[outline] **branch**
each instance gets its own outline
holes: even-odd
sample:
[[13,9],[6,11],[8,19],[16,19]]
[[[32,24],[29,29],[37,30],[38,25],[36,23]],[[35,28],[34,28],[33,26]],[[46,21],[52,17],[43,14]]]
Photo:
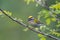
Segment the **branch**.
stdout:
[[26,27],[32,31],[36,33],[41,34],[50,38],[55,39],[53,40],[57,40],[59,39],[55,37],[48,34],[46,34],[40,31],[37,31],[25,24],[24,23],[17,20],[7,14],[1,9],[0,10],[0,11],[13,21],[14,21],[20,25],[23,25],[21,26]]
[[47,0],[35,0],[36,4],[37,3],[48,10],[50,10]]

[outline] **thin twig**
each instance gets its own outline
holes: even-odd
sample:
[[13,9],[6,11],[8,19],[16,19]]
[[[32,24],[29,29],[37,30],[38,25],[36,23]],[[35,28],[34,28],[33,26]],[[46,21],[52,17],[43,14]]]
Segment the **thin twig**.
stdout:
[[39,4],[41,6],[47,9],[47,10],[51,10],[50,9],[48,5],[47,0],[35,0],[35,2]]
[[59,39],[55,37],[44,33],[40,31],[37,31],[31,28],[27,25],[22,22],[19,21],[15,19],[7,14],[1,9],[0,10],[0,11],[13,21],[14,21],[19,24],[23,26],[24,27],[26,27],[32,31],[36,33],[41,34],[48,37],[53,39],[57,40]]

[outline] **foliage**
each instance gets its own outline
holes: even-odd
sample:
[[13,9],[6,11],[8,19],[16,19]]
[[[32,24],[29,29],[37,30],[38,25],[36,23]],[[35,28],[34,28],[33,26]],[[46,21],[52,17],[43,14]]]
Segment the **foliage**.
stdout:
[[[12,15],[12,13],[8,11],[4,10],[3,11],[10,16]],[[4,15],[0,10],[0,16],[4,16]]]
[[41,40],[46,40],[45,36],[41,35],[43,34],[38,34],[38,36],[40,39]]
[[[44,24],[48,26],[45,28],[45,31],[47,31],[48,34],[55,35],[55,36],[60,37],[60,31],[59,31],[59,28],[60,28],[60,20],[59,21],[56,21],[58,17],[60,19],[60,16],[57,16],[57,14],[60,15],[60,3],[58,2],[56,4],[53,5],[53,4],[51,6],[48,7],[51,8],[51,10],[54,10],[54,12],[52,14],[50,14],[52,12],[45,9],[42,9],[40,12],[38,12],[38,16],[37,17],[38,20],[42,21]],[[41,37],[40,40],[46,40],[46,37],[43,36],[41,34],[38,34],[39,37]],[[31,1],[29,1],[29,3],[26,3],[29,4]],[[28,2],[28,0],[25,1]],[[38,4],[35,5],[38,6]],[[33,1],[33,2],[35,2]],[[44,20],[43,19],[44,19]],[[43,30],[42,30],[43,31]],[[47,30],[48,30],[48,31]],[[59,32],[58,32],[59,31]]]
[[34,2],[34,0],[24,0],[27,4],[28,5],[31,3],[29,2]]
[[60,3],[56,3],[55,5],[51,5],[50,8],[58,10],[59,8],[60,10]]
[[[52,9],[50,10],[42,9],[38,12],[37,19],[41,21],[43,23],[45,23],[43,24],[47,26],[44,28],[45,29],[41,28],[42,32],[43,32],[49,35],[49,34],[54,36],[58,38],[59,36],[60,38],[60,20],[56,20],[59,19],[60,19],[60,3],[59,2],[55,4],[50,4],[52,5],[48,7]],[[43,36],[45,35],[39,34],[38,35],[39,39],[42,40],[47,40],[47,37]],[[28,6],[30,3],[31,2],[35,2],[35,0],[24,0],[27,4]],[[4,10],[4,12],[8,14],[10,17],[12,14],[12,13],[8,11]],[[3,15],[1,11],[0,13],[0,16],[4,16],[4,13]],[[36,2],[36,7],[38,8],[39,3],[38,5]],[[29,29],[27,28],[25,29],[23,30],[26,31]],[[18,20],[22,22],[21,18],[20,20],[19,18]],[[53,13],[51,15],[50,13],[53,11]],[[15,17],[14,19],[16,19]],[[52,10],[52,11],[51,12],[51,10]]]

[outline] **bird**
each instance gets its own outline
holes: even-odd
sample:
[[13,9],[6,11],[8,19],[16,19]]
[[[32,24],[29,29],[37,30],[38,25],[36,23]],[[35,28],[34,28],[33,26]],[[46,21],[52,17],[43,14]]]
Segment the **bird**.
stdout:
[[39,27],[44,23],[42,23],[37,19],[32,16],[29,16],[28,19],[28,24],[34,27]]

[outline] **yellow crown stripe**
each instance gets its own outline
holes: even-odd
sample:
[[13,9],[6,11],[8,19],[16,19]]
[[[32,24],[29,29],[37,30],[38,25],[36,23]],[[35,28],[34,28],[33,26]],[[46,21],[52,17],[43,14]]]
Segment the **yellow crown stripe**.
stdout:
[[30,18],[32,18],[32,16],[27,17]]

